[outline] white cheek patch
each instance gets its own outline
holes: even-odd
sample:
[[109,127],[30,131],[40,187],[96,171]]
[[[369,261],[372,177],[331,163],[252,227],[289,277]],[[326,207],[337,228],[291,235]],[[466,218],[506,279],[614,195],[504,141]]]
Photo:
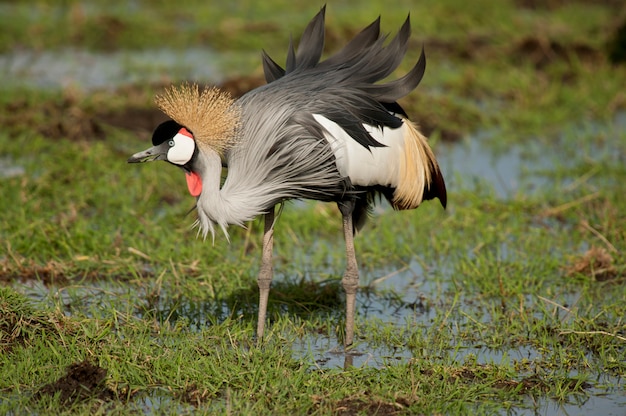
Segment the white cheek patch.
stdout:
[[167,155],[167,159],[171,162],[178,165],[183,165],[187,163],[192,158],[195,148],[195,142],[192,137],[190,137],[186,131],[183,133],[181,128],[181,132],[177,133],[173,138],[174,146],[169,149]]

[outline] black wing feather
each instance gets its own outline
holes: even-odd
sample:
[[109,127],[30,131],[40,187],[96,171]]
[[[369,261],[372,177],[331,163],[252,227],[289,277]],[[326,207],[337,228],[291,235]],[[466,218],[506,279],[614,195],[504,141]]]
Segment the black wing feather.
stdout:
[[363,87],[363,90],[375,97],[382,102],[389,103],[394,102],[407,95],[413,90],[414,90],[421,81],[425,72],[426,60],[423,48],[419,59],[415,66],[404,76],[394,81],[389,82],[385,84],[371,84]]
[[322,55],[324,44],[325,14],[326,5],[324,6],[316,16],[311,21],[305,29],[299,43],[296,58],[296,68],[301,69],[311,68],[318,64]]
[[262,53],[262,60],[265,78],[267,83],[272,82],[284,76],[286,71],[279,65],[263,50]]
[[378,83],[395,71],[406,54],[410,35],[410,15],[404,22],[397,34],[387,43],[387,35],[380,34],[380,16],[358,34],[339,51],[320,63],[324,43],[325,5],[305,28],[296,53],[291,36],[284,70],[263,51],[264,74],[268,83],[277,81],[281,83],[275,93],[284,97],[301,94],[310,101],[305,106],[336,123],[356,141],[367,148],[384,146],[373,138],[366,130],[363,124],[381,127],[385,126],[395,128],[401,126],[402,120],[396,115],[407,115],[397,101],[413,90],[420,82],[425,70],[425,56],[423,51],[416,65],[403,77],[387,83]]

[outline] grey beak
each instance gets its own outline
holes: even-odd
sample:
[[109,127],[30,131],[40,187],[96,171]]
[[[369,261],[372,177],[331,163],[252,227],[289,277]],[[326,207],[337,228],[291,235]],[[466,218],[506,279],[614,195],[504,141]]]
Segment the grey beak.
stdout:
[[136,153],[129,158],[127,162],[130,163],[140,163],[153,161],[160,160],[167,160],[167,154],[162,150],[164,150],[162,146],[154,146],[146,150]]

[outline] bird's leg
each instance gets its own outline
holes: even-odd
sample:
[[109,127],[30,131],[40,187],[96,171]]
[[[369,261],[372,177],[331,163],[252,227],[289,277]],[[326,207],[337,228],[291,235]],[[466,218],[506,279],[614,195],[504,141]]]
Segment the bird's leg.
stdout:
[[346,247],[346,269],[342,280],[342,284],[346,294],[346,321],[345,344],[346,348],[353,343],[355,320],[356,296],[358,287],[359,277],[354,245],[354,230],[352,214],[354,207],[354,201],[343,202],[338,205],[343,217],[343,228]]
[[273,207],[264,215],[264,230],[262,254],[262,262],[258,277],[258,283],[260,295],[259,300],[259,306],[257,326],[257,343],[261,342],[263,337],[265,324],[268,300],[271,282],[273,277],[272,257],[273,247],[273,229],[275,212]]

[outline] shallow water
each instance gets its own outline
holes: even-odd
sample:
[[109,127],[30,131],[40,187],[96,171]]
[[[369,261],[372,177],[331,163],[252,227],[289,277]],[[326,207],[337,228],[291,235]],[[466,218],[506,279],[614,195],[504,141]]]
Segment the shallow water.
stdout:
[[587,396],[579,396],[578,400],[573,400],[569,403],[560,403],[553,400],[542,398],[528,399],[528,408],[517,408],[509,413],[513,415],[531,415],[535,416],[542,415],[557,415],[580,416],[596,415],[611,416],[623,416],[626,411],[626,398],[620,402],[611,397],[600,395],[591,395]]
[[18,176],[21,176],[25,174],[25,169],[23,166],[15,164],[10,158],[2,157],[0,159],[0,179],[10,178]]
[[487,186],[492,188],[497,196],[501,198],[510,198],[524,186],[529,187],[538,187],[546,184],[546,179],[537,175],[528,174],[529,169],[543,169],[551,167],[554,161],[548,153],[543,152],[533,152],[533,161],[528,160],[528,148],[523,149],[518,146],[513,146],[496,154],[489,149],[484,143],[482,135],[468,137],[460,143],[451,145],[444,145],[437,149],[437,157],[446,178],[448,188],[452,189],[460,187],[477,186]]
[[18,50],[10,54],[0,55],[0,70],[3,74],[3,83],[28,87],[51,89],[73,87],[88,91],[95,89],[111,89],[130,84],[145,84],[155,82],[167,83],[177,80],[193,80],[211,83],[219,81],[222,75],[219,65],[223,60],[210,50],[202,48],[180,50],[160,49],[138,51],[94,52],[76,49],[66,49],[55,51],[40,51]]
[[[620,392],[616,392],[617,399],[613,396],[606,396],[603,391],[597,394],[583,395],[576,396],[566,403],[561,403],[550,399],[540,398],[528,398],[524,408],[517,407],[509,410],[506,414],[520,416],[558,415],[579,416],[595,415],[610,416],[623,416],[626,412],[626,395],[622,393],[619,399]],[[191,405],[182,405],[174,401],[171,395],[166,391],[159,389],[155,389],[150,393],[144,394],[131,400],[134,408],[139,412],[145,414],[153,414],[164,408],[170,411],[175,403],[180,413],[192,413],[196,409]],[[221,413],[217,408],[226,407],[226,399],[222,399],[213,404],[217,413]]]
[[[511,198],[520,192],[531,193],[556,181],[552,172],[562,168],[570,168],[583,161],[590,164],[598,163],[598,169],[603,162],[626,163],[626,155],[621,137],[626,136],[626,111],[620,111],[610,120],[600,121],[574,122],[564,126],[559,133],[548,139],[535,140],[531,138],[522,145],[503,145],[498,143],[498,132],[481,132],[467,136],[459,143],[442,143],[435,150],[449,189],[473,189],[483,187],[491,188],[498,197],[504,199]],[[577,178],[566,178],[564,186],[571,185]]]

